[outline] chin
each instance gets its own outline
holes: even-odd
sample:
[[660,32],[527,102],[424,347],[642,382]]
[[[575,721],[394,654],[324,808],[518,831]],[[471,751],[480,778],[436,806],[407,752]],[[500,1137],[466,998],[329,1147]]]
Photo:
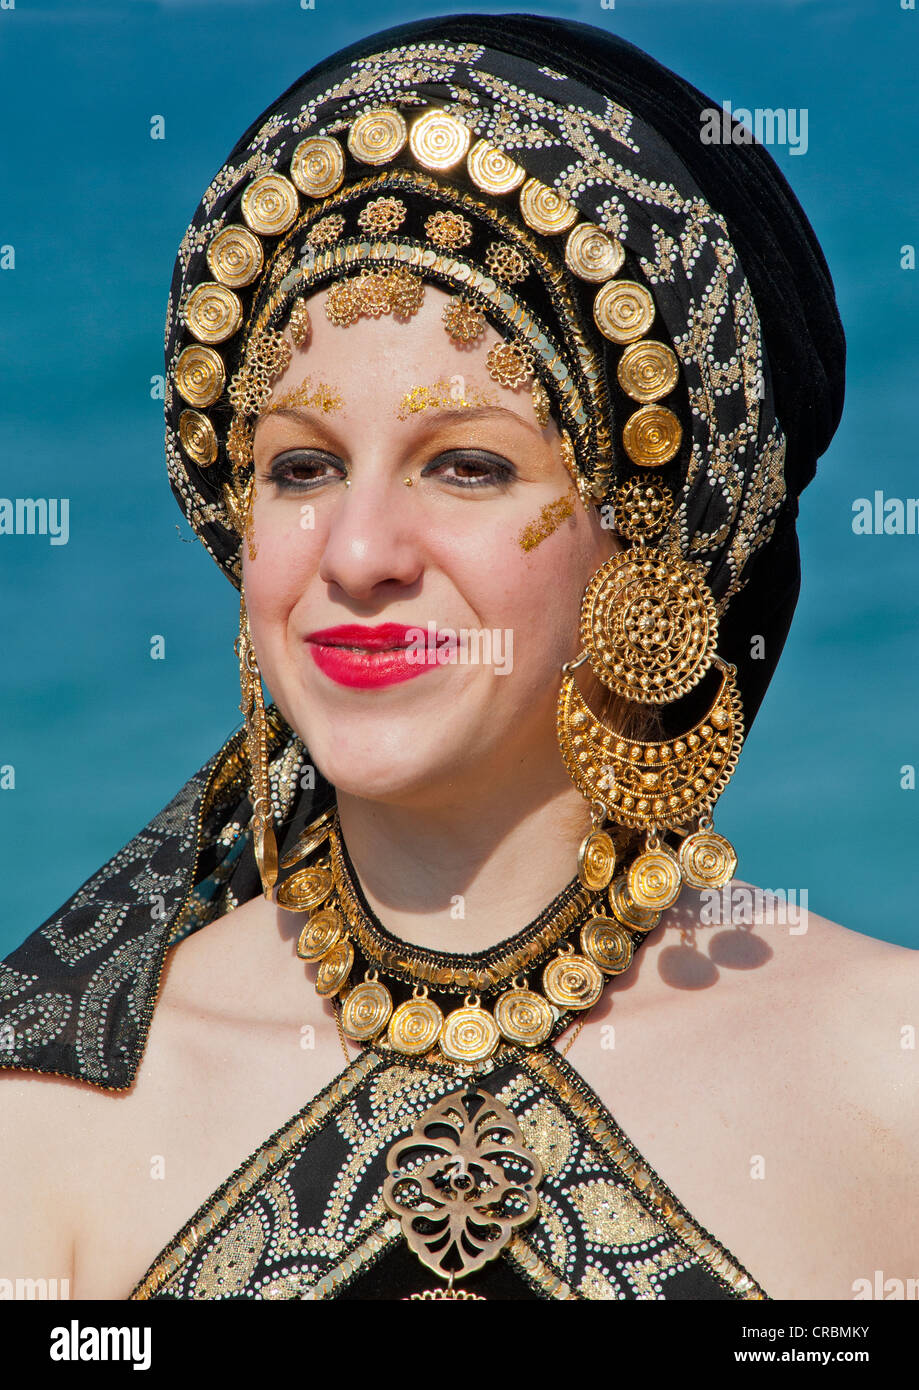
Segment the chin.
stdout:
[[451,700],[447,708],[438,700],[435,708],[351,710],[341,704],[331,707],[324,701],[311,701],[305,708],[303,699],[288,704],[280,695],[278,705],[309,751],[309,758],[323,776],[341,792],[371,800],[395,802],[441,798],[445,787],[470,774],[469,747],[485,748],[482,718],[458,719],[457,701]]

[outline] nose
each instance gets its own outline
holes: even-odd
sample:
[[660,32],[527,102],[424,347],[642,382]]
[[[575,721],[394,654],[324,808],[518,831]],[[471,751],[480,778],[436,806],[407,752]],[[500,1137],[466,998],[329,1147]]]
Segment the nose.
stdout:
[[319,566],[319,576],[324,582],[335,585],[356,600],[376,597],[381,586],[407,587],[417,582],[423,570],[423,539],[419,510],[415,501],[416,489],[404,488],[401,478],[390,471],[357,462],[352,471],[351,485],[345,488],[332,517]]

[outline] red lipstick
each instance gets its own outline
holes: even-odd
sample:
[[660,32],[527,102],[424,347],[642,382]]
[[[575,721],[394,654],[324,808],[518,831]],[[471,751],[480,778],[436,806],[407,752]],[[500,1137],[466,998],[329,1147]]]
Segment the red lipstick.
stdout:
[[437,657],[440,646],[432,651],[428,631],[422,627],[388,622],[372,627],[356,624],[346,624],[310,632],[304,639],[318,668],[335,683],[355,688],[375,688],[410,680],[439,664]]

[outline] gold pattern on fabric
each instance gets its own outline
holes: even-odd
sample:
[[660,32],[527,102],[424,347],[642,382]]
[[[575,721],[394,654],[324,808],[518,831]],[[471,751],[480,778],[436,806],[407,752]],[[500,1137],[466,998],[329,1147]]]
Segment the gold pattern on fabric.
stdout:
[[648,1239],[656,1233],[657,1223],[623,1187],[604,1181],[594,1181],[573,1189],[571,1193],[572,1200],[583,1218],[585,1231],[589,1239],[597,1244],[607,1246],[619,1246]]
[[192,1292],[193,1298],[209,1299],[236,1294],[245,1288],[265,1245],[265,1235],[261,1221],[255,1212],[251,1212],[239,1222],[231,1227],[224,1236],[211,1247],[200,1267]]

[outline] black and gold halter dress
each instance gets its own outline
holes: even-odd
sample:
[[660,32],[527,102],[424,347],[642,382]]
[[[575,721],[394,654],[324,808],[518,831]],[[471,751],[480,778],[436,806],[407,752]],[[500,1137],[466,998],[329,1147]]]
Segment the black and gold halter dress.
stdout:
[[[403,1299],[415,1296],[499,1299],[761,1299],[768,1296],[726,1248],[691,1216],[634,1147],[581,1077],[550,1044],[574,1015],[561,1013],[545,1046],[502,1045],[486,1061],[466,1068],[372,1044],[236,1169],[157,1256],[130,1296],[139,1299]],[[140,1067],[168,949],[258,892],[241,736],[237,735],[188,783],[171,803],[0,966],[0,1066],[67,1076],[111,1092],[129,1088]],[[327,782],[307,792],[297,787],[304,747],[271,709],[271,777],[285,820],[282,854],[329,804],[333,793]],[[530,951],[547,921],[576,922],[582,891],[575,881],[530,926],[494,951]],[[409,1195],[421,1168],[433,1174],[420,1218],[396,1186],[406,1159]],[[455,1280],[429,1262],[453,1237]],[[464,959],[471,968],[488,962],[488,952]]]

